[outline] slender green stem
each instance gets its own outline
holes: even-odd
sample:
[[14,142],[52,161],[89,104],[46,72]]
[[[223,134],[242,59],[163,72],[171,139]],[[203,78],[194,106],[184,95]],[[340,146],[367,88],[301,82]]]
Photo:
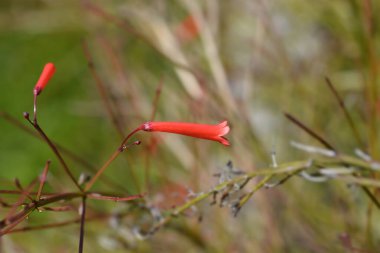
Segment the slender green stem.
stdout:
[[157,231],[161,227],[170,222],[172,217],[176,217],[182,213],[196,204],[212,195],[216,192],[218,192],[222,190],[229,185],[234,184],[240,182],[245,182],[255,177],[260,175],[264,175],[268,177],[271,177],[278,174],[291,173],[295,173],[309,167],[311,161],[298,161],[281,165],[275,171],[273,168],[263,169],[248,173],[248,174],[234,178],[228,181],[223,182],[219,184],[214,187],[209,191],[200,194],[196,197],[190,200],[181,206],[178,207],[167,216],[154,226],[152,228],[152,232]]
[[[173,217],[177,217],[196,204],[206,199],[216,193],[224,189],[230,185],[241,182],[246,182],[257,176],[264,176],[264,178],[246,195],[240,200],[237,206],[241,208],[252,196],[256,192],[260,189],[272,178],[276,175],[284,174],[288,176],[291,175],[295,175],[301,171],[308,168],[314,164],[322,165],[320,168],[332,166],[339,164],[347,165],[371,171],[374,169],[372,164],[354,157],[339,154],[335,157],[326,159],[322,159],[311,162],[310,160],[305,160],[297,161],[280,165],[275,169],[269,168],[257,170],[221,183],[217,185],[210,190],[199,195],[173,210],[170,214],[152,227],[151,231],[155,232],[163,226],[170,222]],[[369,187],[376,188],[380,188],[380,181],[368,178],[361,178],[353,175],[351,176],[336,176],[335,179],[348,183],[353,183],[362,187],[366,193]],[[373,195],[368,195],[375,204],[379,203],[377,199],[372,199]]]
[[245,205],[248,200],[253,196],[253,194],[263,187],[269,180],[273,178],[274,175],[267,175],[257,184],[256,184],[254,188],[239,201],[238,205],[238,209],[239,209],[244,205]]

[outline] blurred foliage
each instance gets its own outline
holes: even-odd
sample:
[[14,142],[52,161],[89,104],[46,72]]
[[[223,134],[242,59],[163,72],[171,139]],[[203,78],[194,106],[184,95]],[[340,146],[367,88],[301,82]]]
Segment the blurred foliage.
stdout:
[[[3,90],[0,94],[0,110],[16,118],[29,127],[21,116],[24,111],[32,112],[32,89],[45,63],[54,62],[58,70],[39,98],[39,123],[51,138],[98,168],[107,160],[122,139],[108,112],[89,67],[90,63],[84,52],[84,44],[93,58],[91,63],[102,82],[123,135],[151,118],[157,87],[163,85],[157,105],[156,120],[214,123],[228,118],[232,129],[228,137],[233,145],[227,148],[216,143],[179,136],[142,134],[135,135],[143,143],[128,150],[107,169],[106,175],[126,189],[122,192],[100,182],[95,185],[97,190],[131,194],[147,192],[146,199],[153,206],[164,205],[171,195],[188,188],[195,192],[207,190],[218,182],[214,175],[230,160],[241,170],[249,172],[271,165],[271,153],[275,152],[278,163],[311,158],[309,154],[295,149],[288,144],[291,140],[318,146],[315,140],[283,117],[283,111],[289,112],[332,143],[339,151],[351,154],[359,147],[374,159],[380,159],[379,116],[379,91],[380,1],[362,0],[308,1],[296,0],[156,1],[107,1],[1,0],[0,5],[0,79]],[[89,213],[128,213],[115,228],[112,224],[112,218],[86,222],[85,252],[349,252],[347,240],[363,252],[375,252],[380,246],[379,211],[358,188],[333,181],[317,185],[295,176],[284,185],[258,192],[235,219],[227,209],[209,205],[211,199],[200,204],[194,214],[174,220],[147,240],[139,240],[132,230],[148,219],[138,208],[139,218],[129,213],[134,204],[88,201]],[[73,187],[47,145],[0,118],[1,143],[0,150],[0,188],[11,187],[13,179],[17,177],[25,185],[40,174],[46,161],[53,160],[46,191],[73,191]],[[0,243],[5,252],[76,252],[80,226],[73,224],[65,227],[2,236]],[[76,210],[64,213],[34,212],[25,223],[32,225],[72,219],[78,216]],[[323,79],[328,76],[342,98],[360,133],[360,144],[355,138],[336,100]],[[196,19],[200,28],[193,37],[181,40],[178,30],[189,14]],[[77,178],[86,169],[71,160],[67,159]]]

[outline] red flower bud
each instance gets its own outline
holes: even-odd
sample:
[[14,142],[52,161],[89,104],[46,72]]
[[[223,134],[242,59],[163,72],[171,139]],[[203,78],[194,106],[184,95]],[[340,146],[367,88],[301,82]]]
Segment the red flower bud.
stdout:
[[44,67],[44,68],[34,88],[33,92],[35,96],[39,95],[47,84],[53,75],[55,71],[55,67],[53,63],[47,63]]
[[229,141],[223,136],[227,134],[230,129],[226,120],[216,125],[211,125],[191,123],[175,122],[147,122],[142,125],[142,130],[146,131],[157,132],[165,132],[179,134],[193,137],[198,138],[211,140],[219,142],[226,146],[230,145]]

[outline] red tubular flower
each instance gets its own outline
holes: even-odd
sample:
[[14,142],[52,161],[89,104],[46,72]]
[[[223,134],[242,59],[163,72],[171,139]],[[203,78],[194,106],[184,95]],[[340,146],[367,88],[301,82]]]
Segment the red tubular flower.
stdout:
[[33,92],[35,96],[39,95],[47,84],[53,75],[55,71],[55,67],[53,63],[47,63],[44,67],[44,68],[34,88]]
[[230,129],[226,120],[216,125],[198,124],[194,123],[172,122],[147,122],[142,125],[142,130],[146,131],[155,132],[165,132],[179,134],[193,137],[198,138],[211,140],[219,142],[226,146],[230,145],[229,140],[222,136],[227,134]]

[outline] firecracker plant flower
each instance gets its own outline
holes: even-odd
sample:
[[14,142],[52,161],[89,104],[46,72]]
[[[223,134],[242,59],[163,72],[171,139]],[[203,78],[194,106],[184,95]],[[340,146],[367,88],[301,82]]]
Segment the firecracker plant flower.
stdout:
[[97,180],[98,178],[105,170],[116,157],[127,148],[126,142],[136,133],[140,131],[155,132],[164,132],[178,134],[203,139],[211,140],[219,142],[226,146],[230,145],[229,141],[223,136],[228,133],[230,129],[226,120],[216,125],[202,124],[193,123],[177,122],[157,122],[153,121],[151,122],[147,122],[141,125],[137,128],[131,132],[127,136],[122,142],[118,149],[111,156],[86,185],[85,191],[88,191]]
[[34,95],[36,96],[40,94],[47,84],[48,82],[52,77],[55,72],[55,68],[54,64],[49,62],[45,65],[41,74],[33,90]]
[[150,132],[164,132],[177,134],[184,135],[204,139],[216,141],[226,146],[230,145],[229,141],[223,136],[228,133],[230,129],[226,120],[216,125],[202,124],[193,123],[177,122],[147,122],[142,125],[142,130]]
[[41,74],[33,90],[34,100],[34,116],[33,121],[36,125],[37,121],[37,97],[42,91],[45,87],[54,74],[56,69],[54,64],[50,62],[46,64],[45,65]]

